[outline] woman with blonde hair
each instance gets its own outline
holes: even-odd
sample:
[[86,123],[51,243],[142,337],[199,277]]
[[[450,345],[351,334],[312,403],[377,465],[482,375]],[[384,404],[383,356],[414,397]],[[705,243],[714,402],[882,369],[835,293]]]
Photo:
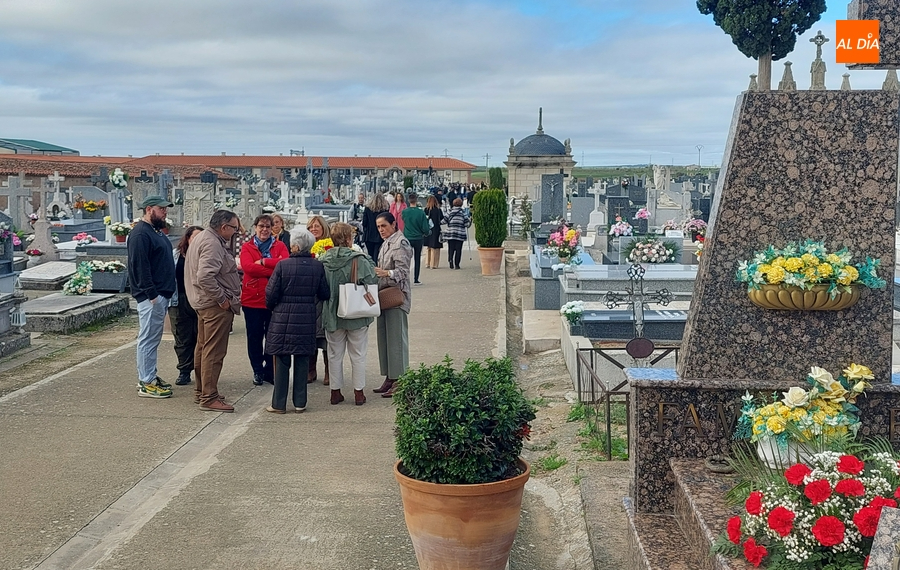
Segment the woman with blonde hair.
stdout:
[[[353,229],[349,224],[338,222],[331,227],[334,246],[319,258],[324,266],[331,295],[330,299],[323,303],[322,321],[327,341],[327,355],[332,373],[331,384],[331,404],[339,404],[345,400],[341,390],[344,384],[343,363],[345,351],[349,353],[352,370],[351,375],[355,404],[362,405],[367,401],[364,394],[365,380],[365,365],[367,350],[367,331],[374,318],[368,317],[347,319],[338,316],[339,289],[341,285],[353,282],[357,284],[373,285],[370,289],[374,295],[378,281],[372,261],[365,253],[352,249]],[[352,272],[354,261],[356,265],[355,281],[351,281]]]
[[322,216],[314,215],[309,217],[306,228],[312,233],[316,240],[327,239],[331,237],[329,224]]
[[377,228],[376,218],[380,213],[388,211],[389,207],[383,193],[376,191],[365,207],[363,215],[363,239],[368,253],[374,262],[377,264],[380,250],[383,240]]
[[389,211],[394,217],[397,223],[399,231],[404,231],[404,222],[401,216],[402,212],[407,208],[405,198],[402,192],[396,192],[394,201],[390,206]]
[[[317,351],[309,358],[308,367],[308,372],[307,383],[314,383],[317,379],[318,348],[322,350],[325,369],[323,381],[324,386],[330,384],[329,364],[327,354],[327,342],[325,332],[322,323],[322,312],[323,306],[320,301],[317,305],[316,335]],[[306,228],[313,236],[316,242],[325,239],[330,239],[331,235],[329,224],[322,216],[316,215],[312,215],[308,220]]]

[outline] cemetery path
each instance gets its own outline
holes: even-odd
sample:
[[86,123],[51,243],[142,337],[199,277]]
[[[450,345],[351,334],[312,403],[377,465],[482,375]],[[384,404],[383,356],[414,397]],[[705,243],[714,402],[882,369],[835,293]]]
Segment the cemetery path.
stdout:
[[[262,411],[271,398],[271,386],[253,387],[246,355],[243,320],[238,318],[219,387],[235,406],[235,414],[201,413],[192,400],[192,387],[175,387],[175,396],[166,400],[141,399],[135,394],[134,316],[110,327],[67,337],[75,343],[50,356],[0,374],[0,497],[0,568],[131,569],[164,568],[307,568],[319,570],[417,568],[404,522],[398,488],[390,470],[395,459],[393,436],[394,411],[389,401],[369,391],[380,381],[374,330],[369,338],[367,405],[328,405],[329,387],[311,384],[306,414],[271,415]],[[463,270],[423,270],[424,286],[413,288],[413,309],[410,315],[410,362],[434,363],[448,354],[457,361],[490,356],[495,351],[502,310],[502,279],[481,277],[476,260],[462,262]],[[558,522],[565,519],[568,498],[553,487],[552,478],[538,472],[526,490],[522,526],[509,563],[512,570],[585,568],[583,552],[572,553],[583,537],[560,539]],[[172,340],[163,339],[159,375],[171,381],[176,375]]]

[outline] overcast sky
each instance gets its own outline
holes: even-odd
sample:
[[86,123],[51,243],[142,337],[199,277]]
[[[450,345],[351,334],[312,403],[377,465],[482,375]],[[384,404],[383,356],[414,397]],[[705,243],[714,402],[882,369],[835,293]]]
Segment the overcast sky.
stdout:
[[[510,141],[535,133],[539,106],[544,108],[544,131],[562,141],[570,137],[575,160],[581,165],[697,163],[699,145],[704,166],[720,164],[736,97],[746,87],[757,63],[741,55],[722,31],[689,0],[319,0],[283,1],[194,0],[139,2],[116,0],[0,0],[0,138],[29,138],[78,149],[83,155],[212,154],[276,154],[302,149],[311,156],[453,156],[475,164],[497,166],[505,161]],[[806,89],[815,48],[808,40],[819,29],[833,40],[824,47],[828,88],[837,89],[847,68],[834,62],[835,19],[845,19],[847,1],[828,0],[829,9],[789,56],[799,88]],[[855,71],[851,77],[854,88],[880,88],[885,72]],[[776,61],[772,80],[776,85],[784,66]]]

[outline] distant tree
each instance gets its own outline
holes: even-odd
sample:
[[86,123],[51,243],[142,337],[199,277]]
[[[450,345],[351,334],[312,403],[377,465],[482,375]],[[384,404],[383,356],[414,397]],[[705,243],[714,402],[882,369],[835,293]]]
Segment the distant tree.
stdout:
[[404,190],[407,190],[413,187],[414,181],[412,176],[405,176],[403,179],[403,184]]
[[759,89],[767,91],[771,89],[771,63],[783,58],[794,49],[797,36],[809,30],[820,18],[826,7],[825,0],[697,0],[697,6],[700,12],[705,15],[712,14],[716,25],[729,35],[741,53],[759,61],[758,81]]
[[502,172],[502,168],[498,167],[491,167],[488,172],[489,178],[489,188],[504,189],[505,187],[505,182],[504,177]]

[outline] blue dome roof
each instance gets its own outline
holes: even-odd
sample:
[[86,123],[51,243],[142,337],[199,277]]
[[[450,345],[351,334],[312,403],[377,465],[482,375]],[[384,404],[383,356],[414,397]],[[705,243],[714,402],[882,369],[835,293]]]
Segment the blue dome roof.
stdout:
[[514,147],[515,155],[534,156],[565,156],[567,153],[563,143],[551,136],[542,133],[538,133],[529,136],[518,142]]

